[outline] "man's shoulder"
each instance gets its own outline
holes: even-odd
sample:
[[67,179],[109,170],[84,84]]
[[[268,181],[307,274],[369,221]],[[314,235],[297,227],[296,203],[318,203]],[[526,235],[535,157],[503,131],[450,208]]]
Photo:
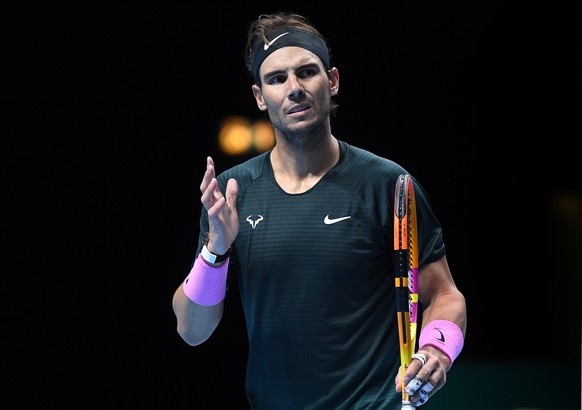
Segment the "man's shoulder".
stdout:
[[226,183],[228,179],[235,178],[239,184],[255,180],[265,173],[265,166],[267,163],[268,156],[270,152],[264,152],[248,159],[230,168],[219,174],[218,178],[219,182],[223,182]]
[[405,172],[401,165],[392,160],[382,156],[369,150],[349,143],[344,141],[339,141],[345,164],[350,167],[357,166],[355,167],[364,166],[370,170],[380,171],[383,170],[391,174]]

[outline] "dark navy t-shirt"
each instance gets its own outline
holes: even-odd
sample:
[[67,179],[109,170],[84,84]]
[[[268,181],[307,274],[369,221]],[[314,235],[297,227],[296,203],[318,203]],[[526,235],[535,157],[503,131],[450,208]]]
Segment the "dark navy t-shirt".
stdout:
[[[246,320],[249,348],[246,382],[247,396],[253,409],[400,409],[401,396],[394,391],[394,378],[400,363],[395,304],[393,245],[394,191],[397,177],[406,170],[394,162],[340,141],[340,161],[313,187],[304,193],[288,194],[275,181],[270,161],[270,152],[261,154],[222,173],[218,178],[223,193],[228,178],[235,178],[240,186],[237,207],[241,229],[234,244],[229,267],[229,289],[238,288]],[[420,255],[419,265],[439,259],[445,254],[440,225],[421,186],[415,181]],[[200,243],[208,227],[207,213],[202,209]]]

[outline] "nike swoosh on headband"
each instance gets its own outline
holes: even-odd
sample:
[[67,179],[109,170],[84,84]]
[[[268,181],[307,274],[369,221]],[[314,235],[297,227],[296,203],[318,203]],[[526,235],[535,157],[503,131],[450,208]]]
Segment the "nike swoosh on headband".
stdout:
[[286,32],[279,35],[269,42],[264,44],[264,50],[268,50],[269,47],[277,40],[281,37],[287,34],[289,34],[289,32]]

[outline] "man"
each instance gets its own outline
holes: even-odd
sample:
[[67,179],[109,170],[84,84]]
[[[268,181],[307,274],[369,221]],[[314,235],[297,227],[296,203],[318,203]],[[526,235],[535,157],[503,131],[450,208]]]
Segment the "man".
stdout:
[[403,382],[415,405],[421,405],[446,383],[446,373],[462,349],[466,324],[465,298],[455,285],[448,265],[440,225],[420,184],[414,179],[419,231],[419,295],[422,308],[422,324],[417,353],[407,369],[403,381],[399,369],[399,347],[395,308],[393,244],[394,189],[398,175],[409,172],[397,164],[333,137],[329,118],[337,108],[333,100],[339,89],[339,70],[331,65],[329,50],[321,34],[301,14],[278,13],[261,16],[249,26],[246,62],[254,81],[252,89],[258,108],[267,112],[275,132],[275,147],[216,176],[214,160],[209,156],[200,186],[202,207],[197,255],[190,273],[174,294],[173,303],[179,335],[193,347],[207,340],[221,321],[226,290],[237,287],[242,301],[249,343],[246,391],[252,409],[401,409]]

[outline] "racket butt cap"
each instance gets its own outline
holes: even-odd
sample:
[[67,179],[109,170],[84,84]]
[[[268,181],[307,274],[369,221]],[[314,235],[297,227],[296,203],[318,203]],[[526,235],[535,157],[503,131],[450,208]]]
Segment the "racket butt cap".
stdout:
[[415,410],[416,408],[416,407],[412,402],[406,401],[402,403],[402,405],[401,410]]

